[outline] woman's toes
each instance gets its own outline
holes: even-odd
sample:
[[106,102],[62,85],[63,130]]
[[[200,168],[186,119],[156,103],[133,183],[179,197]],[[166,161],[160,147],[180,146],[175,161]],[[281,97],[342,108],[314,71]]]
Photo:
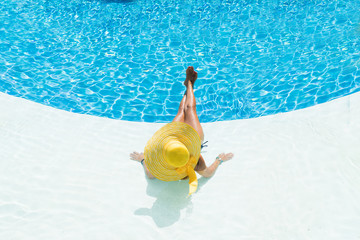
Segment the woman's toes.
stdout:
[[186,71],[187,76],[188,74],[191,75],[193,74],[194,70],[195,69],[191,66],[189,66]]

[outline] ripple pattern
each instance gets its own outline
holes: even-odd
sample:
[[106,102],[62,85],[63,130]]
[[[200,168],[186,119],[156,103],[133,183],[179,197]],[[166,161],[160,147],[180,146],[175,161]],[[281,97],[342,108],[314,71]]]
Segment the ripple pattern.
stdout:
[[178,106],[185,89],[182,84],[187,66],[193,65],[198,72],[199,78],[196,84],[197,111],[201,122],[251,118],[304,108],[356,92],[360,90],[360,26],[358,12],[360,0],[327,1],[323,0],[304,1],[279,0],[275,1],[215,0],[206,1],[154,0],[139,1],[91,0],[48,1],[44,0],[4,0],[0,6],[0,91],[51,106],[69,111],[132,121],[159,122],[171,121],[176,114]]

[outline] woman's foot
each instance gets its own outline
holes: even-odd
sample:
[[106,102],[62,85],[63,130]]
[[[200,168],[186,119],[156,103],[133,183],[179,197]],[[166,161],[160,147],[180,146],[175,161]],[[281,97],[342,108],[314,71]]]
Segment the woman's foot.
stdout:
[[189,80],[191,83],[193,87],[194,85],[194,84],[197,78],[197,73],[192,66],[189,66],[186,71],[186,78],[184,82],[184,85],[187,87]]

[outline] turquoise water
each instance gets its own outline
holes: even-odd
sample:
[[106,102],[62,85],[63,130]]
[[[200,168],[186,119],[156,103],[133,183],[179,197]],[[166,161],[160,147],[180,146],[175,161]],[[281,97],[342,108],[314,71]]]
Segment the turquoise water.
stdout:
[[184,89],[185,68],[192,64],[198,72],[199,77],[195,87],[195,93],[200,121],[205,122],[250,118],[305,108],[356,92],[360,90],[360,26],[359,17],[360,1],[206,1],[171,1],[61,0],[3,0],[0,6],[0,91],[64,110],[131,121],[162,122],[171,121],[176,114]]

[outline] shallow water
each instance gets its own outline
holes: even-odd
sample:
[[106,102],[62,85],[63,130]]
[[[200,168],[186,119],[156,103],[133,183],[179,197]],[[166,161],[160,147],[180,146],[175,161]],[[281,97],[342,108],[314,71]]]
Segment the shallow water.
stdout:
[[3,0],[0,9],[0,91],[69,111],[132,121],[161,122],[170,121],[176,113],[184,89],[182,85],[187,65],[194,65],[200,75],[196,86],[197,109],[201,122],[250,118],[304,108],[355,92],[360,90],[359,60],[360,56],[360,32],[358,12],[360,1],[343,0],[339,1],[130,1],[95,0],[48,1],[42,0]]

